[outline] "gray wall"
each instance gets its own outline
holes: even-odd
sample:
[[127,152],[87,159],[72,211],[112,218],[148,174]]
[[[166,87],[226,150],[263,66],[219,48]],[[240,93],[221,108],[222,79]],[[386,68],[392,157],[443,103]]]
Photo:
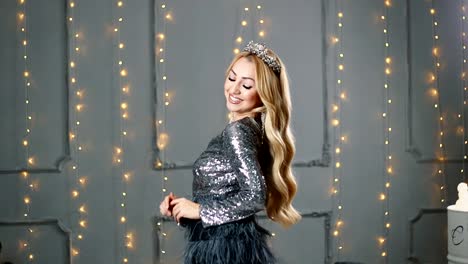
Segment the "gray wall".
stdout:
[[[18,25],[16,0],[0,1],[0,106],[1,116],[0,145],[0,236],[4,249],[0,259],[21,263],[31,251],[38,263],[66,263],[68,236],[79,254],[73,257],[74,263],[120,263],[125,253],[131,263],[158,263],[156,222],[163,187],[180,195],[191,196],[191,168],[161,171],[153,168],[157,156],[177,165],[189,165],[195,160],[211,138],[222,130],[227,123],[223,91],[224,71],[231,58],[235,37],[242,32],[239,25],[246,4],[252,12],[257,3],[249,1],[173,1],[166,3],[174,19],[166,24],[166,61],[164,67],[152,58],[158,32],[163,28],[162,19],[154,16],[153,6],[161,3],[144,0],[124,2],[123,9],[116,8],[116,1],[78,1],[73,11],[73,23],[64,21],[66,3],[62,0],[27,3],[29,68],[32,86],[25,89],[22,36]],[[353,261],[365,263],[384,263],[377,239],[382,233],[384,223],[382,202],[378,198],[384,183],[384,122],[381,116],[384,106],[384,40],[382,20],[383,1],[275,1],[262,2],[262,12],[255,11],[243,35],[244,40],[257,39],[257,29],[250,25],[263,14],[265,19],[266,42],[281,56],[288,67],[294,109],[292,123],[297,145],[296,164],[314,164],[293,168],[300,186],[295,205],[301,212],[337,211],[337,196],[343,206],[342,217],[344,223],[338,238],[332,237],[330,252],[334,261]],[[408,256],[409,245],[408,220],[416,215],[420,208],[443,208],[456,200],[456,184],[462,180],[463,134],[456,131],[464,122],[456,116],[463,111],[462,84],[460,77],[462,58],[460,1],[435,1],[440,25],[441,68],[440,73],[440,106],[444,115],[445,153],[450,162],[443,166],[434,161],[438,150],[438,111],[433,106],[435,101],[428,93],[427,75],[433,66],[430,2],[394,0],[389,11],[388,18],[392,66],[389,115],[392,132],[390,137],[393,169],[389,201],[391,227],[387,244],[388,263],[403,263]],[[287,231],[270,222],[262,222],[277,235],[272,241],[276,254],[287,263],[323,263],[325,258],[324,219],[308,217]],[[337,76],[337,47],[330,40],[336,33],[337,10],[343,10],[344,90],[347,96],[341,107],[340,129],[348,137],[341,154],[342,172],[340,195],[332,196],[335,133],[330,123]],[[446,262],[446,214],[425,215],[415,226],[414,254],[423,261]],[[183,245],[183,230],[171,223],[163,223],[162,227],[167,236],[162,237],[163,263],[179,263]],[[28,152],[37,159],[26,181],[20,174],[26,165],[27,150],[21,145],[26,127],[26,112],[32,115]],[[117,61],[121,56],[128,70],[129,94],[121,96]],[[113,25],[119,15],[125,18],[119,33],[126,47],[119,53]],[[115,147],[119,146],[121,129],[129,131],[124,141],[123,163],[115,163]],[[165,152],[157,153],[156,134],[165,131],[170,135]],[[164,110],[162,72],[167,72],[171,104]],[[121,123],[120,103],[122,98],[128,103],[129,119]],[[134,233],[134,249],[125,250],[125,230]],[[447,183],[447,202],[440,203],[445,194],[439,190],[445,179]],[[122,181],[122,170],[131,172],[131,180],[126,183]],[[125,211],[121,208],[123,189],[127,193]],[[25,90],[30,98],[29,110],[24,107]],[[27,195],[32,199],[28,210],[22,199]],[[126,225],[119,224],[119,218],[125,212],[127,217]],[[20,248],[19,241],[28,240],[29,249]],[[155,126],[156,121],[165,116],[165,126]],[[60,226],[54,222],[39,222],[45,219],[59,219]],[[86,176],[87,184],[81,185],[77,179]],[[74,189],[81,191],[77,199],[71,196]],[[27,226],[34,226],[34,234],[27,234]],[[84,92],[82,99],[75,95],[78,88]],[[76,69],[67,67],[69,61],[76,62]],[[83,111],[76,112],[76,104],[84,105]],[[76,134],[76,139],[69,141],[68,132]],[[81,220],[87,221],[86,229],[79,226]],[[84,203],[87,213],[77,211]],[[69,82],[72,75],[78,79],[76,83]],[[72,38],[77,31],[81,34],[79,39]],[[332,160],[327,163],[326,154],[332,155]],[[436,173],[442,167],[445,177]]]

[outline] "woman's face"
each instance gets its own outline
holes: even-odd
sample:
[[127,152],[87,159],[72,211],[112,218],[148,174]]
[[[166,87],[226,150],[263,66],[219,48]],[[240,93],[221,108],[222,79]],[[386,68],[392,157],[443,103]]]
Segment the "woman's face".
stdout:
[[247,59],[248,58],[243,57],[236,62],[228,74],[224,84],[227,109],[233,113],[234,120],[237,120],[246,116],[249,116],[251,110],[256,107],[261,106],[261,101],[257,92],[255,76],[256,76],[256,71],[254,62]]

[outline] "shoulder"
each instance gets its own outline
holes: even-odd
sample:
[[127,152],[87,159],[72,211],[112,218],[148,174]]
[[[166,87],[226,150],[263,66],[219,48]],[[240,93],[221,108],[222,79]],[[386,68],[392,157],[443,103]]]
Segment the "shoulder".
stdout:
[[243,145],[245,148],[248,145],[252,147],[256,147],[261,141],[261,127],[254,119],[249,117],[246,117],[229,123],[223,131],[223,138],[225,143],[229,143],[229,145]]
[[244,117],[244,118],[234,121],[228,124],[225,128],[223,132],[223,133],[231,136],[233,135],[240,134],[259,135],[260,135],[261,131],[261,129],[260,124],[256,123],[258,122],[253,119],[255,118],[248,117]]

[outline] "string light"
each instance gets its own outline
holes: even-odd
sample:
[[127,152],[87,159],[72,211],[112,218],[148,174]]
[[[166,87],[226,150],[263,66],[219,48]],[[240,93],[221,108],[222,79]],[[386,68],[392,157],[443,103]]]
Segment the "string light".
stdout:
[[256,7],[256,16],[255,21],[257,21],[256,24],[255,24],[258,29],[258,36],[260,41],[258,42],[263,42],[264,38],[265,40],[266,32],[264,20],[264,9],[262,5],[261,4],[257,4]]
[[[462,165],[462,169],[460,170],[463,182],[467,182],[466,176],[464,172],[467,158],[465,140],[466,142],[466,134],[465,129],[466,125],[465,116],[465,104],[461,103],[461,112],[458,116],[461,120],[462,133],[463,139],[462,146],[463,154]],[[462,61],[461,66],[462,70],[461,79],[462,87],[461,85],[462,93],[462,103],[466,97],[467,87],[467,83],[464,75],[466,68],[465,66],[467,61],[466,53],[466,49],[462,47],[462,58],[461,56]],[[461,1],[461,13],[460,11],[461,20],[460,20],[462,32],[461,41],[461,46],[466,48],[466,34],[465,30],[466,12],[464,4],[464,1]],[[443,186],[440,187],[443,188]]]
[[[24,212],[22,214],[25,220],[30,220],[32,197],[32,193],[34,190],[34,181],[28,172],[31,167],[35,165],[35,161],[34,157],[30,156],[31,141],[30,140],[33,123],[33,119],[31,115],[31,102],[30,97],[31,81],[32,77],[29,68],[30,63],[28,54],[29,52],[29,43],[28,39],[29,35],[28,15],[26,11],[28,10],[24,0],[20,0],[18,6],[18,20],[20,31],[23,63],[24,67],[23,74],[24,91],[25,96],[24,100],[25,116],[25,126],[26,128],[21,141],[21,144],[24,150],[25,168],[19,175],[24,182],[23,208]],[[34,261],[34,256],[32,244],[32,238],[31,231],[33,230],[31,226],[27,226],[26,229],[27,229],[25,241],[19,244],[28,245],[23,247],[26,248],[25,253],[27,260],[26,262],[33,263]]]
[[75,96],[72,99],[72,103],[75,104],[75,110],[71,116],[73,126],[70,127],[70,131],[69,138],[71,143],[72,155],[74,159],[72,166],[72,175],[74,180],[72,186],[71,194],[72,198],[70,202],[74,212],[72,215],[73,218],[71,227],[73,230],[74,235],[72,238],[73,244],[72,255],[74,261],[78,261],[81,244],[83,246],[84,232],[87,227],[87,213],[86,206],[83,202],[82,193],[85,192],[86,182],[86,177],[81,175],[80,166],[81,154],[80,152],[84,150],[81,142],[79,126],[81,123],[80,118],[85,108],[85,105],[83,101],[85,92],[79,85],[79,81],[77,77],[77,73],[80,47],[79,47],[83,34],[78,31],[76,19],[74,19],[76,4],[75,2],[70,2],[68,6],[68,13],[70,14],[69,21],[72,22],[70,26],[70,45],[71,47],[69,69],[70,74],[69,85],[71,90],[71,94]]
[[[162,97],[158,97],[158,105],[162,105],[162,118],[157,121],[155,125],[158,137],[156,142],[160,154],[155,164],[157,168],[161,169],[161,199],[163,199],[167,191],[166,186],[167,182],[166,169],[162,164],[166,164],[166,148],[169,141],[169,137],[166,126],[167,114],[167,108],[170,104],[171,95],[168,91],[168,80],[166,71],[166,67],[167,57],[166,59],[167,43],[166,39],[167,33],[167,27],[168,23],[173,21],[173,13],[167,9],[167,5],[163,2],[158,10],[160,19],[158,31],[160,32],[157,36],[156,50],[160,51],[156,55],[156,60],[160,62],[157,66],[158,71],[157,82],[158,82],[157,87],[162,87],[164,96]],[[165,246],[167,237],[164,235],[160,236],[161,253],[164,255],[166,254]],[[158,222],[157,224],[160,231],[160,234],[165,234],[163,222]],[[126,245],[133,247],[133,240],[128,240]],[[133,235],[127,239],[133,239]],[[159,262],[163,262],[161,258]]]
[[378,239],[378,247],[380,251],[380,254],[383,258],[382,262],[388,263],[388,247],[389,231],[388,227],[390,223],[390,204],[389,200],[391,181],[391,176],[393,176],[393,170],[391,150],[390,132],[392,131],[390,124],[390,108],[392,101],[390,94],[391,85],[390,84],[390,77],[392,70],[392,59],[390,55],[389,20],[388,18],[389,14],[389,10],[392,5],[390,0],[383,0],[383,14],[381,17],[383,27],[384,41],[384,60],[383,65],[384,73],[383,75],[384,79],[383,92],[384,96],[383,101],[383,111],[382,115],[384,126],[383,130],[384,138],[383,146],[384,150],[383,158],[384,162],[383,173],[383,187],[378,199],[382,202],[382,209],[383,213],[382,218],[382,233]]
[[[131,261],[130,250],[134,250],[133,241],[133,234],[132,237],[132,241],[128,241],[128,228],[129,222],[127,209],[128,187],[130,183],[130,177],[131,173],[128,168],[128,165],[125,158],[125,148],[127,141],[129,119],[130,117],[129,91],[129,79],[128,81],[129,70],[126,65],[123,54],[125,51],[126,45],[121,35],[122,25],[126,20],[123,15],[124,13],[125,2],[120,0],[116,1],[116,10],[114,20],[115,44],[117,57],[116,60],[116,73],[118,81],[118,86],[120,91],[119,96],[119,109],[120,113],[119,132],[119,141],[113,154],[113,158],[116,163],[119,177],[121,184],[120,206],[117,212],[119,227],[119,259],[121,259],[122,263],[127,263]],[[159,38],[164,40],[164,35],[160,35]],[[129,247],[129,242],[132,246]]]
[[343,79],[345,66],[344,59],[343,42],[339,40],[343,38],[343,30],[344,24],[343,20],[344,16],[342,4],[342,0],[335,0],[335,5],[337,8],[335,36],[331,38],[331,42],[335,47],[336,63],[337,67],[336,72],[336,77],[337,81],[335,86],[332,107],[332,122],[334,138],[334,154],[335,166],[333,166],[332,172],[334,179],[332,183],[333,209],[335,217],[333,231],[336,251],[334,255],[336,257],[336,261],[339,261],[341,257],[341,252],[343,248],[341,235],[344,224],[342,212],[343,211],[342,200],[342,166],[341,157],[344,143],[346,142],[346,137],[342,133],[342,126],[340,121],[342,116],[343,103],[346,99],[346,94],[343,89]]
[[432,94],[436,94],[434,107],[437,109],[438,119],[437,125],[439,133],[439,149],[438,151],[439,161],[437,164],[437,169],[439,173],[441,183],[441,187],[440,200],[441,204],[445,206],[447,194],[445,186],[446,186],[445,161],[444,162],[446,150],[445,149],[443,127],[443,118],[442,114],[443,112],[439,95],[440,94],[439,87],[440,50],[439,43],[440,38],[438,34],[439,30],[437,18],[437,12],[434,4],[434,0],[431,0],[431,7],[429,11],[431,15],[432,21],[432,32],[433,50],[432,54],[433,60],[433,71],[434,71],[431,75],[430,82],[431,86],[430,90],[435,89],[435,92]]

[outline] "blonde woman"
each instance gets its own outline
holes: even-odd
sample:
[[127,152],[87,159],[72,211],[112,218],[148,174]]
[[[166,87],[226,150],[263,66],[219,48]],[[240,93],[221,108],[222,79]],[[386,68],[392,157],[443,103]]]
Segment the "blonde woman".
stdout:
[[269,232],[256,223],[255,213],[265,209],[270,219],[287,227],[299,221],[301,216],[291,205],[297,190],[296,182],[291,169],[291,163],[295,152],[294,139],[290,129],[291,104],[288,79],[286,69],[280,58],[263,44],[251,42],[235,56],[227,70],[224,88],[227,109],[231,112],[231,120],[221,133],[210,141],[206,149],[195,162],[193,166],[193,200],[175,196],[171,193],[160,203],[160,211],[162,215],[173,217],[178,223],[187,228],[186,236],[188,241],[184,256],[185,264],[212,264],[277,263],[267,243]]

